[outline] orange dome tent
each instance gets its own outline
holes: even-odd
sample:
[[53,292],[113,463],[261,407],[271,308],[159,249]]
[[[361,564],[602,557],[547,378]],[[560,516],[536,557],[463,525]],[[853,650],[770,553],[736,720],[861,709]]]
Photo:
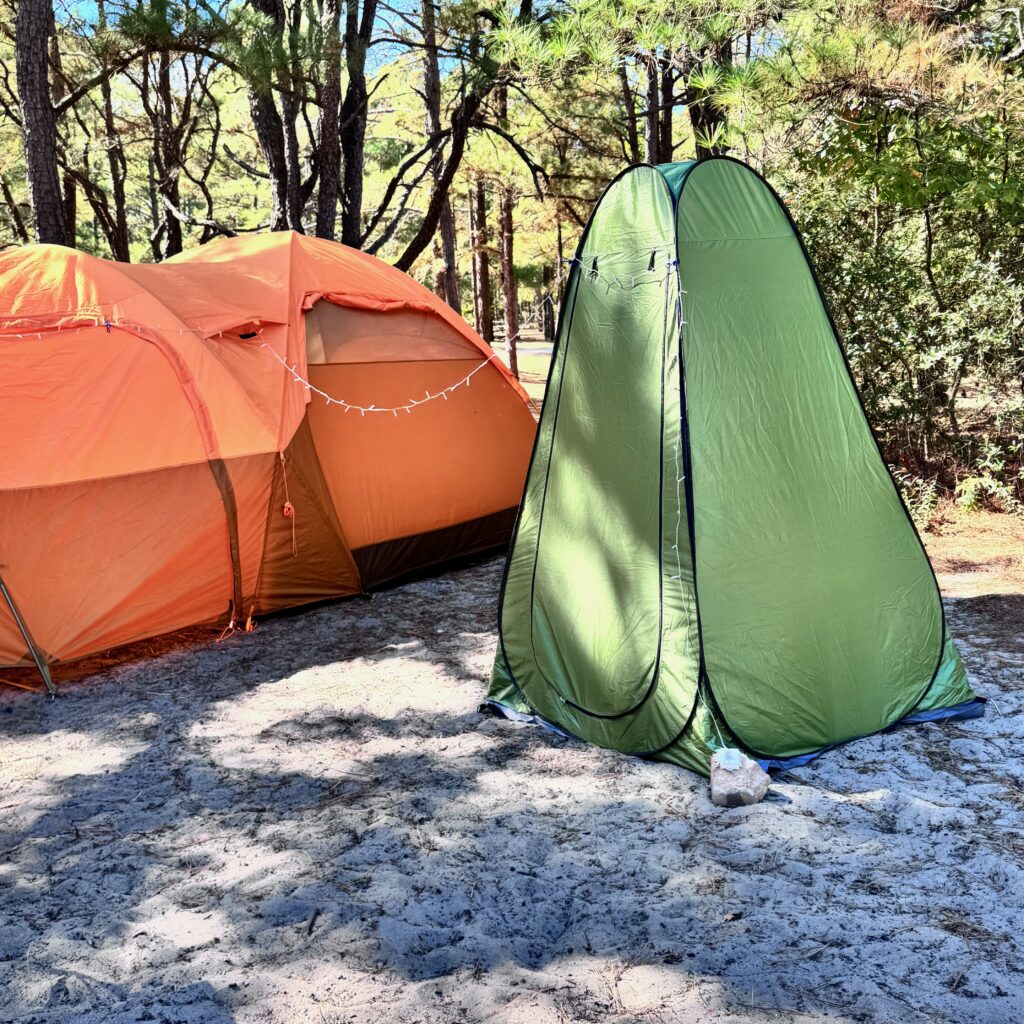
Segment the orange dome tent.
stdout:
[[30,246],[0,255],[0,665],[48,665],[200,622],[243,619],[293,605],[352,594],[418,569],[504,544],[510,532],[533,440],[534,422],[521,387],[463,320],[411,278],[372,257],[337,244],[287,233],[223,240],[155,266],[113,263],[57,246]]

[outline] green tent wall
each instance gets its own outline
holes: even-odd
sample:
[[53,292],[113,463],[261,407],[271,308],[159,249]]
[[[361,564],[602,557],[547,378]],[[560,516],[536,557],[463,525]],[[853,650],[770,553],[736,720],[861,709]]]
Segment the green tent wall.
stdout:
[[502,586],[498,651],[488,700],[510,715],[525,715],[602,746],[682,764],[706,774],[714,748],[735,744],[768,765],[798,764],[824,749],[908,720],[981,714],[950,636],[931,565],[868,424],[830,314],[798,232],[780,199],[756,172],[729,157],[698,162],[630,167],[609,185],[590,218],[570,271],[538,434]]

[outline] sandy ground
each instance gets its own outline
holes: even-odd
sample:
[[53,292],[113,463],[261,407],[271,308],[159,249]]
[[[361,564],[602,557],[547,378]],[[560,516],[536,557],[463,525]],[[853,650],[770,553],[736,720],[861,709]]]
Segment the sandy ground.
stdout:
[[762,805],[724,811],[711,806],[705,781],[681,769],[632,759],[477,714],[493,654],[498,560],[377,595],[266,622],[219,645],[199,630],[66,669],[58,701],[0,687],[0,1020],[26,1022],[503,1022],[938,1022],[1016,1024],[1024,1015],[1021,925],[1024,903],[1024,526],[990,516],[928,537],[947,593],[949,615],[977,688],[992,703],[984,721],[919,727],[854,743],[776,781]]

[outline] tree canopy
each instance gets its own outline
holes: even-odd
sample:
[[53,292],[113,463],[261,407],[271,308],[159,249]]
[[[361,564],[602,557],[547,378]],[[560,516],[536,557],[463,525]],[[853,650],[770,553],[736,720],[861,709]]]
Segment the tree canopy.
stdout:
[[486,338],[516,337],[532,309],[550,338],[564,264],[603,185],[627,162],[695,159],[726,152],[752,163],[775,183],[801,226],[829,298],[874,426],[921,512],[941,490],[956,490],[962,501],[1020,510],[1024,435],[1024,194],[1019,157],[1024,141],[1024,33],[1019,10],[971,0],[884,6],[864,0],[740,0],[726,10],[705,0],[531,0],[487,6],[456,0],[4,0],[0,55],[0,246],[49,240],[119,260],[159,260],[222,235],[284,228],[337,239],[410,270],[471,319]]

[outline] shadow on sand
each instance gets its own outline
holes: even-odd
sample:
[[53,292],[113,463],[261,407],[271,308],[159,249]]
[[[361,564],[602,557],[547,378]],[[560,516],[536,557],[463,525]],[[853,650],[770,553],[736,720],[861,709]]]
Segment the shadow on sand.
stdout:
[[[906,730],[852,744],[775,785],[769,802],[726,812],[711,807],[703,780],[680,769],[630,759],[475,713],[492,651],[496,562],[363,601],[343,603],[268,622],[253,636],[198,646],[180,637],[146,653],[80,666],[55,703],[12,691],[0,692],[0,730],[6,787],[0,794],[0,1020],[81,1022],[291,1020],[318,1009],[325,1020],[448,1020],[519,1019],[501,1010],[533,999],[531,1020],[730,1020],[1011,1021],[1024,1013],[1016,924],[1024,907],[1024,772],[1016,755],[1024,724],[1021,636],[1003,627],[1023,610],[1020,596],[986,597],[950,603],[954,628],[963,628],[966,661],[1002,711],[980,722]],[[373,685],[355,695],[338,684],[356,671]],[[391,683],[410,687],[398,702],[384,699]]]

